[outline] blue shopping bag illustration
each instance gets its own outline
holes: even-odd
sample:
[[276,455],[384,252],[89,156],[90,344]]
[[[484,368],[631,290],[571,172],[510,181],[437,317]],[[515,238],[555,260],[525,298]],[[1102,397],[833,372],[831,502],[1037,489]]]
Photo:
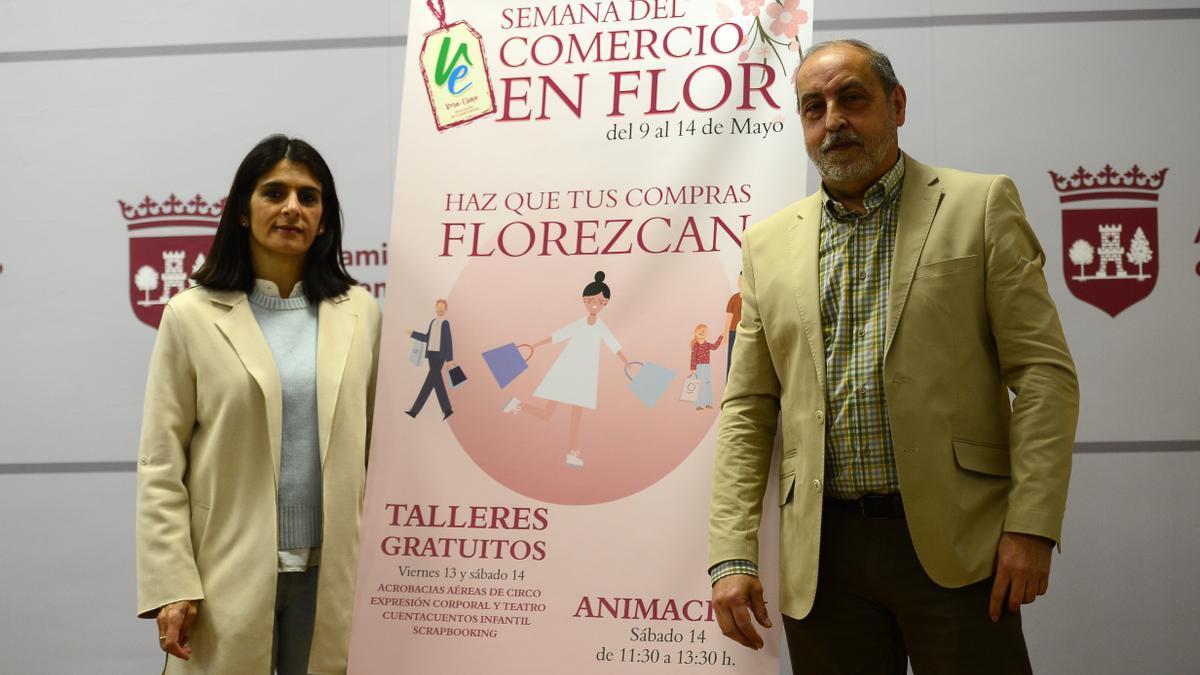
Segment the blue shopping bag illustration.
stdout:
[[509,343],[483,353],[484,360],[500,388],[503,389],[527,369],[527,358],[521,354],[520,348],[528,348],[532,357],[532,347],[527,344],[517,345]]
[[628,365],[632,366],[637,365],[641,366],[635,375],[630,375],[628,366],[625,370],[626,377],[630,379],[629,387],[646,407],[650,408],[654,406],[675,377],[675,372],[665,367],[656,364],[633,361]]

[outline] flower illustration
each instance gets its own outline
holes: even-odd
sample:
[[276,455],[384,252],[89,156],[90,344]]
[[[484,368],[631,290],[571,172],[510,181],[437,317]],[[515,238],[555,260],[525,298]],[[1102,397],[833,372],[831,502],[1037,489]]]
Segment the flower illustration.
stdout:
[[775,35],[788,38],[795,38],[798,34],[800,25],[809,21],[807,12],[799,8],[800,0],[784,0],[781,2],[767,6],[766,12],[768,16],[774,19],[770,25],[770,31]]
[[[783,54],[802,52],[798,37],[800,26],[809,22],[809,14],[799,7],[804,0],[740,0],[744,15],[751,17],[748,25],[744,31],[737,58],[739,62],[760,62],[764,64],[773,59],[778,61],[780,70],[786,70]],[[722,2],[717,2],[717,13],[724,20],[728,20],[732,10]],[[767,76],[765,70],[762,75],[764,83]],[[765,14],[761,11],[765,5]]]
[[760,10],[764,4],[765,0],[741,0],[742,10],[743,15],[750,16],[759,16]]

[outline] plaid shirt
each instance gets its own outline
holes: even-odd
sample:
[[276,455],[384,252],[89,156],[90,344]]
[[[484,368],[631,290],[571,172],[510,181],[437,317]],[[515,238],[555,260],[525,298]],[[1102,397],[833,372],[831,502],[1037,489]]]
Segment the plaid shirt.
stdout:
[[[826,484],[829,497],[850,499],[873,493],[899,493],[899,484],[883,385],[883,364],[890,271],[895,245],[905,161],[902,153],[896,164],[864,193],[865,216],[848,210],[822,189],[823,210],[820,228],[819,260],[820,308],[826,367]],[[731,574],[757,574],[757,566],[749,560],[728,560],[709,568],[711,583]]]
[[883,383],[883,359],[886,334],[889,281],[898,222],[904,163],[902,155],[895,165],[867,190],[864,196],[865,216],[849,211],[824,191],[819,253],[820,308],[826,367],[826,485],[830,497],[847,499],[873,493],[899,493],[899,486]]

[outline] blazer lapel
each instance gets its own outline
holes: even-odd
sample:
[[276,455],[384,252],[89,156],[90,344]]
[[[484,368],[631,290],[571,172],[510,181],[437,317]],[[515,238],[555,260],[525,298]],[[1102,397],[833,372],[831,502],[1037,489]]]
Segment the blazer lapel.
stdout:
[[274,358],[258,324],[245,294],[240,292],[220,295],[214,298],[215,302],[229,306],[229,312],[215,322],[217,327],[227,338],[244,366],[258,385],[264,397],[274,480],[278,486],[281,445],[282,401],[280,380]]
[[357,324],[357,316],[342,305],[350,296],[345,295],[321,302],[319,310],[317,357],[318,424],[321,462],[323,467],[328,449],[333,419],[346,362],[351,348]]
[[819,267],[818,262],[820,241],[821,201],[818,193],[801,202],[791,226],[791,259],[793,263],[793,275],[792,284],[801,322],[817,376],[818,383],[823,389],[825,385],[825,361],[819,300]]
[[908,296],[915,270],[943,194],[938,177],[931,167],[915,161],[905,155],[906,164],[897,229],[895,247],[891,268],[885,346],[884,355],[888,353]]

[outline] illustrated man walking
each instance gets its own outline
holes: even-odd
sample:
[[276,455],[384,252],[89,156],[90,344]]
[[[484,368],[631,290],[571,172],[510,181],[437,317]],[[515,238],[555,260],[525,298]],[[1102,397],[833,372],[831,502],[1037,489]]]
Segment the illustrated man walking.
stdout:
[[816,44],[803,59],[794,79],[807,150],[822,179],[821,190],[747,230],[743,243],[743,310],[718,433],[710,524],[710,568],[717,619],[725,635],[755,649],[764,644],[750,618],[770,626],[757,573],[759,521],[776,431],[782,432],[780,556],[780,605],[794,673],[905,673],[909,659],[915,673],[1031,673],[1018,610],[1047,591],[1052,548],[1060,538],[1078,410],[1078,380],[1043,273],[1044,258],[1010,178],[926,166],[899,151],[897,128],[905,122],[906,96],[886,56],[856,40]]
[[423,333],[408,331],[409,336],[427,344],[425,356],[428,362],[428,372],[414,404],[406,413],[414,418],[419,414],[431,392],[435,393],[445,420],[453,413],[442,373],[444,365],[454,368],[452,336],[450,323],[445,317],[449,306],[445,299],[438,299],[435,304],[435,318],[431,320],[427,331]]

